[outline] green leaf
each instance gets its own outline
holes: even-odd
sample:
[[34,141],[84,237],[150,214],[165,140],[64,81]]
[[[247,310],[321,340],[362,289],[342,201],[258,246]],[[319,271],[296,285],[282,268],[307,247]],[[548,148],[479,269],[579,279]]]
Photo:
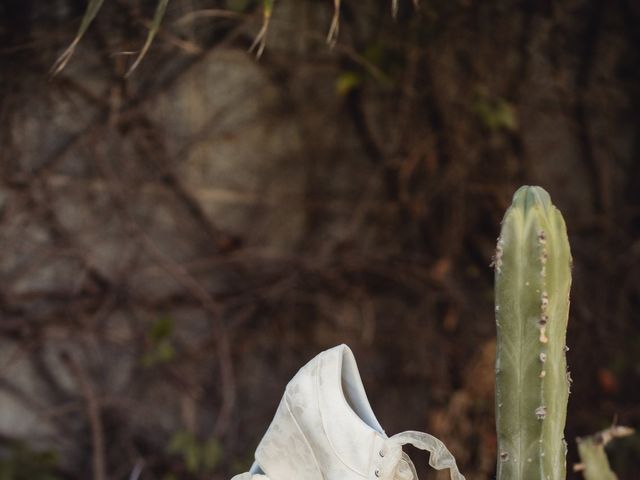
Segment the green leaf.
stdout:
[[517,118],[513,106],[508,102],[501,98],[491,98],[484,92],[480,91],[476,95],[472,108],[475,114],[477,115],[484,127],[492,131],[497,131],[502,129],[515,132],[518,128]]
[[141,360],[142,366],[148,368],[160,364],[167,363],[175,358],[175,348],[169,343],[171,342],[165,340],[161,342],[152,350],[144,354]]
[[186,468],[190,473],[197,474],[210,474],[219,465],[223,455],[223,448],[220,442],[214,438],[203,441],[198,440],[192,433],[185,431],[175,432],[168,447],[168,452],[180,456]]
[[209,473],[213,471],[218,465],[222,459],[223,455],[223,448],[220,442],[216,439],[210,439],[203,443],[202,448],[202,468],[204,473]]
[[150,332],[150,336],[153,342],[159,342],[168,338],[171,336],[174,330],[174,324],[173,319],[167,316],[165,316],[158,319],[152,326]]
[[336,82],[336,93],[341,96],[345,96],[358,87],[362,84],[363,80],[362,76],[355,72],[345,72],[339,76]]
[[176,454],[180,454],[184,452],[184,451],[193,440],[193,436],[189,432],[183,431],[177,431],[172,437],[169,444],[168,449],[169,453]]
[[141,364],[147,368],[160,364],[169,362],[175,358],[176,352],[171,342],[171,337],[174,330],[174,321],[169,317],[161,317],[150,327],[149,335],[151,344],[148,351],[141,357]]
[[9,448],[8,455],[0,460],[0,480],[59,480],[59,478],[54,472],[58,463],[57,455],[53,452],[49,451],[34,451],[26,444],[22,442],[15,442]]

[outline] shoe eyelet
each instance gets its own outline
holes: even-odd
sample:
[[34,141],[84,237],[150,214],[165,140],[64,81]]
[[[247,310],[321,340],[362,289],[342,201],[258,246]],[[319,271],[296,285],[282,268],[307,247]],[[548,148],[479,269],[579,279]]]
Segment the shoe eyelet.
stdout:
[[384,450],[380,450],[379,452],[379,456],[382,457],[386,456],[385,455],[385,454]]
[[376,469],[374,473],[376,477],[380,477],[380,470]]

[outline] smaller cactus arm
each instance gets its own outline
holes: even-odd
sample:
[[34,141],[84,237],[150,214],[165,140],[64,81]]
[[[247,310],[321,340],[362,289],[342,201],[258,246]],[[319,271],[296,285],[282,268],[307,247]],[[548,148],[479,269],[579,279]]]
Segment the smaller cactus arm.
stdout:
[[626,436],[633,434],[634,430],[628,427],[620,426],[613,426],[610,428],[602,431],[594,435],[577,439],[578,451],[581,463],[574,466],[574,471],[581,471],[586,480],[618,480],[616,474],[611,470],[605,449],[606,444],[613,439]]
[[582,471],[585,480],[618,480],[616,475],[610,468],[609,462],[603,444],[595,442],[590,438],[578,442],[578,449],[581,462],[576,470]]

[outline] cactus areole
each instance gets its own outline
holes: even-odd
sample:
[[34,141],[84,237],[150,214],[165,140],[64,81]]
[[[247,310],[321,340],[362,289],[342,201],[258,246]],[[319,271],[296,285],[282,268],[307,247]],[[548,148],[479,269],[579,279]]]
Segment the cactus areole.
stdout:
[[497,480],[564,480],[566,476],[566,445],[564,433],[570,382],[566,361],[566,332],[568,319],[571,276],[571,256],[565,223],[560,212],[551,202],[549,194],[541,187],[523,186],[515,193],[512,204],[505,213],[494,259],[495,277],[495,315],[497,328],[496,389],[496,416],[498,443]]

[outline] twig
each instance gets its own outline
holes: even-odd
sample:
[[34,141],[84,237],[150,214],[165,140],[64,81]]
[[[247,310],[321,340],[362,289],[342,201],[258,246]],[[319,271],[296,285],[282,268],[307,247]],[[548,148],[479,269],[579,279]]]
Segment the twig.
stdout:
[[101,405],[85,372],[78,362],[69,354],[65,352],[61,354],[61,359],[65,364],[74,377],[86,402],[87,414],[89,419],[92,438],[93,452],[92,462],[93,468],[94,480],[107,480],[106,470],[105,453],[104,430],[101,415]]

